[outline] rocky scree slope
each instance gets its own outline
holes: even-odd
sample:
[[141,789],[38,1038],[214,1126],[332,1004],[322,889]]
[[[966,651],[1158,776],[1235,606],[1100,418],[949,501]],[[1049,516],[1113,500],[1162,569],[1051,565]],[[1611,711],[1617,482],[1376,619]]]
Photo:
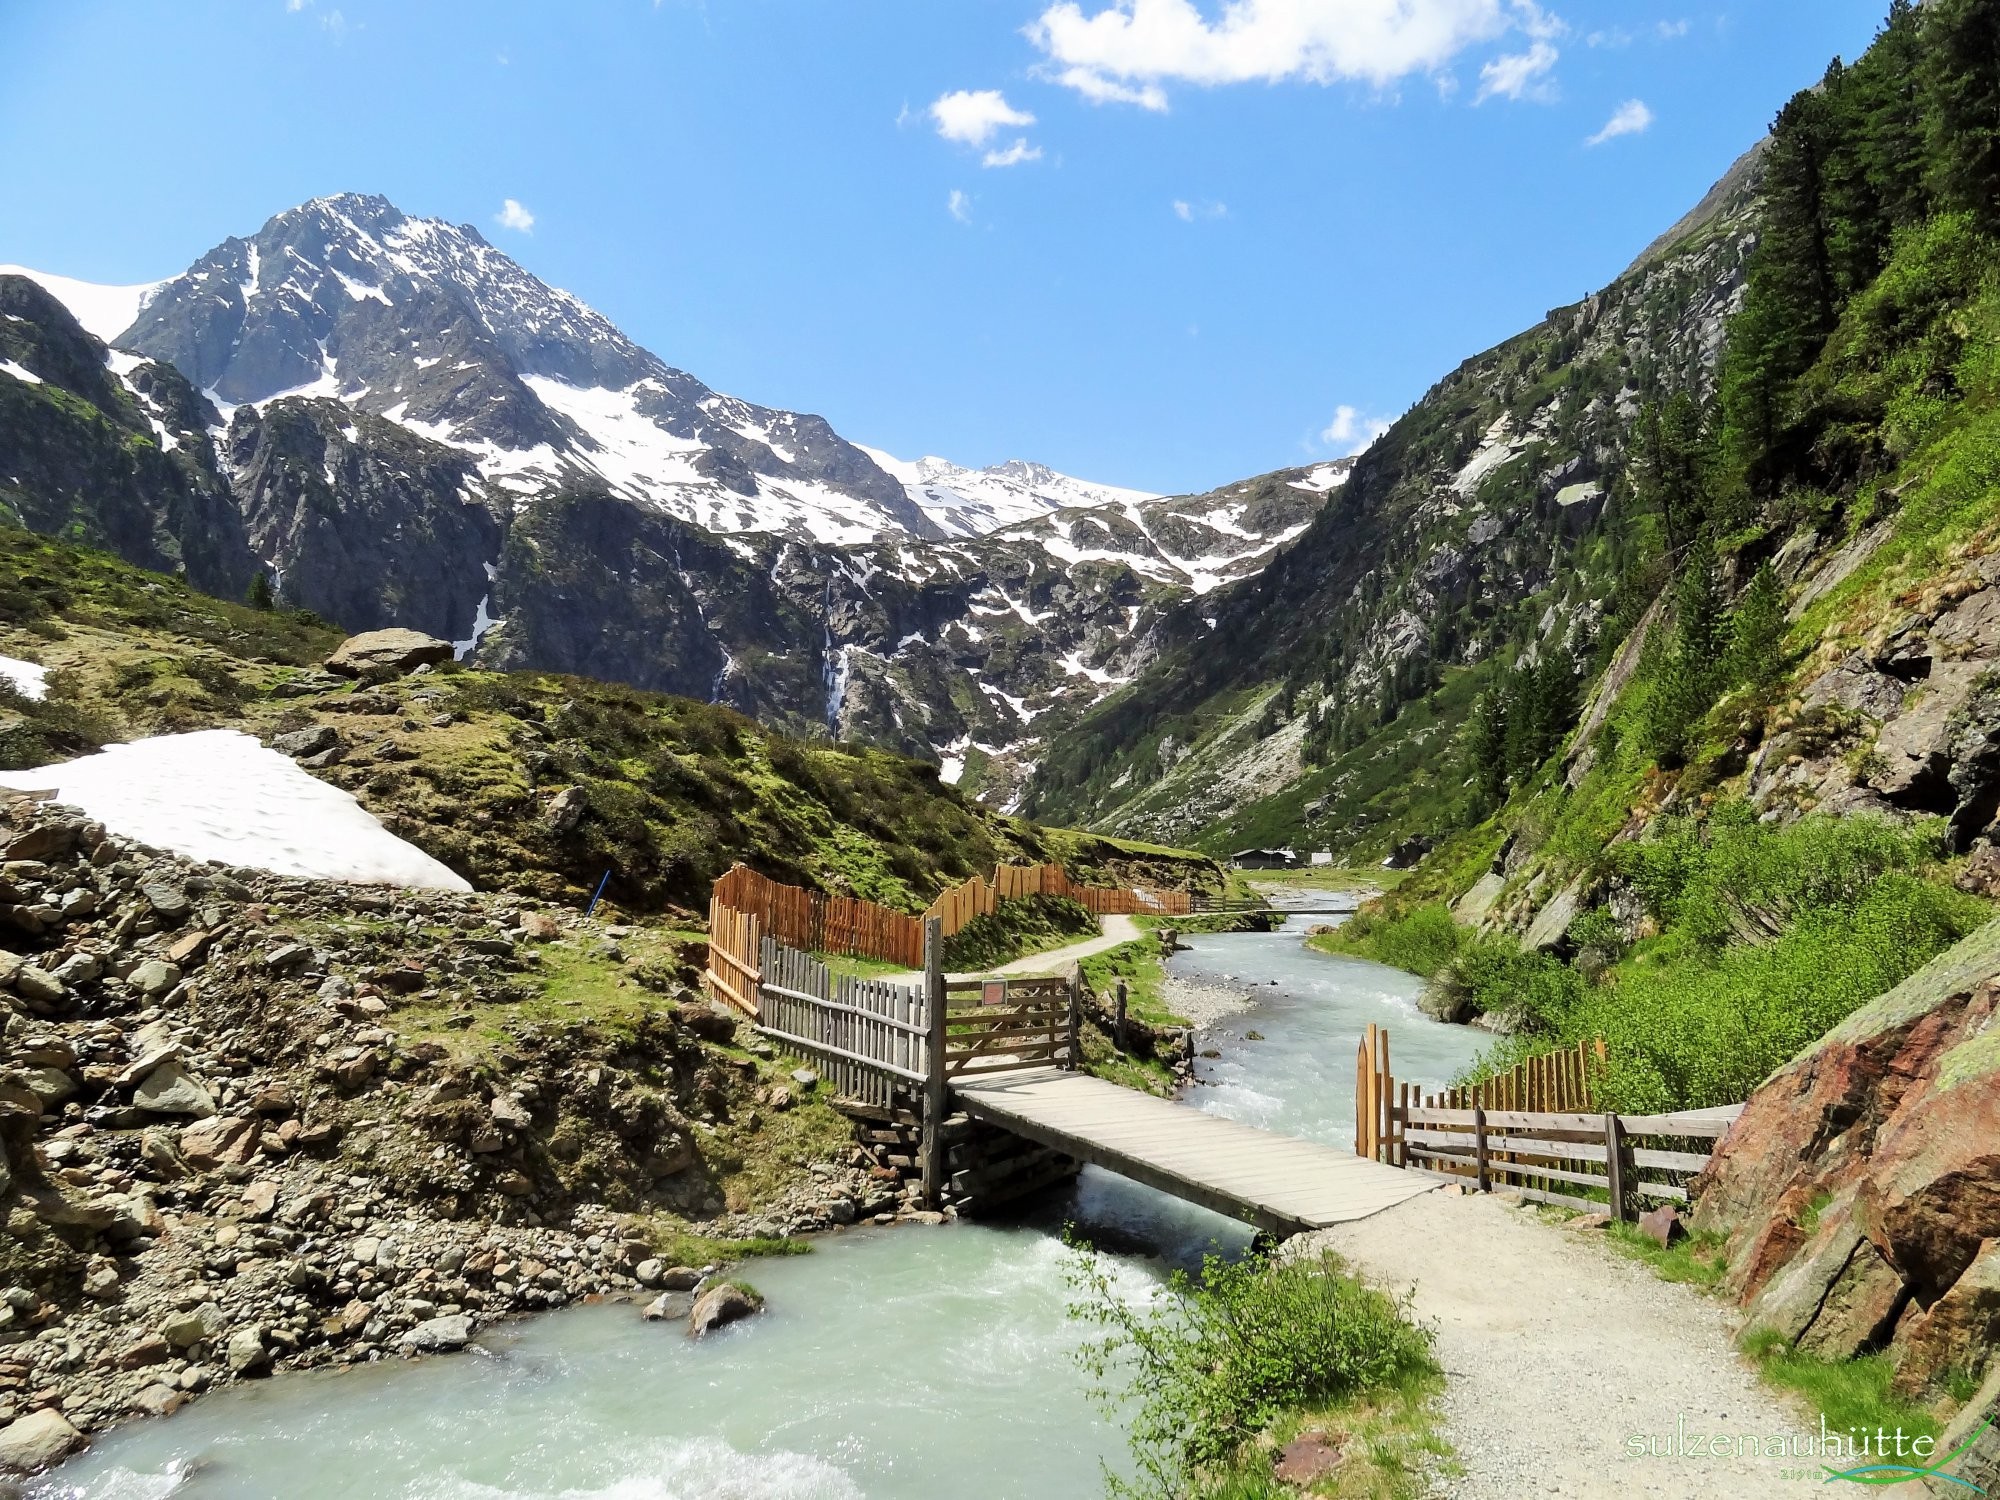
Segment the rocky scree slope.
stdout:
[[0,808],[0,932],[0,1213],[0,1462],[29,1467],[130,1413],[162,1413],[213,1385],[268,1372],[456,1348],[492,1317],[696,1279],[659,1258],[655,1244],[703,1250],[686,1232],[773,1236],[906,1211],[902,1178],[851,1142],[848,1126],[770,1052],[685,986],[697,957],[653,931],[591,925],[524,899],[312,883],[188,862],[114,838],[72,811],[11,795]]
[[1277,842],[1376,853],[1443,816],[1460,789],[1437,768],[1475,693],[1467,668],[1562,650],[1581,663],[1625,633],[1619,579],[1634,559],[1631,473],[1641,406],[1674,393],[1713,388],[1726,318],[1739,305],[1759,200],[1761,147],[1745,156],[1706,201],[1707,212],[1604,289],[1452,371],[1363,455],[1308,528],[1255,575],[1170,611],[1153,634],[1154,654],[1140,675],[1049,741],[1023,807],[1039,816],[1210,849]]
[[[1292,472],[1269,484],[1169,499],[1083,482],[1019,461],[978,472],[928,459],[912,465],[845,443],[821,419],[769,411],[718,395],[632,344],[605,318],[537,280],[468,229],[407,217],[382,200],[343,194],[291,210],[148,292],[131,327],[83,329],[25,277],[15,278],[18,359],[0,350],[0,383],[17,419],[0,431],[0,472],[22,525],[97,541],[148,567],[185,566],[198,585],[235,598],[260,571],[283,599],[357,631],[399,624],[441,636],[484,664],[575,672],[727,703],[798,734],[867,740],[935,760],[1002,804],[1012,798],[1048,734],[1139,668],[1159,609],[1253,572],[1316,511],[1339,466]],[[130,470],[124,507],[100,518],[81,471]],[[169,411],[136,387],[178,370]]]

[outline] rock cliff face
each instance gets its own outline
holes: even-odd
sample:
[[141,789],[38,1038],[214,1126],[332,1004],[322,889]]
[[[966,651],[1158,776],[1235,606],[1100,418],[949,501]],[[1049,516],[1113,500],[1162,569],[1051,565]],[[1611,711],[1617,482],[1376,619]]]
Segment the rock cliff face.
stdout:
[[2000,1340],[2000,1029],[2000,923],[1989,924],[1853,1017],[1758,1089],[1697,1187],[1697,1223],[1731,1235],[1728,1288],[1745,1304],[1751,1329],[1773,1329],[1802,1348],[1833,1359],[1885,1347],[1898,1359],[1898,1383],[1910,1394],[1923,1394],[1952,1374],[1978,1373]]
[[104,347],[82,329],[67,309],[26,277],[0,276],[0,511],[28,529],[92,542],[140,565],[162,571],[182,571],[200,587],[232,598],[240,595],[256,568],[240,512],[221,472],[209,428],[216,414],[172,366],[124,356],[109,361]]

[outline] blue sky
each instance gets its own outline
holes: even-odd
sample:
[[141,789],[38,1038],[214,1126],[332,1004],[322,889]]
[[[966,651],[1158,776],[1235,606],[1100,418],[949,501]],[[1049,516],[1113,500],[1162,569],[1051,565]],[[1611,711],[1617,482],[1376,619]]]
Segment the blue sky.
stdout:
[[408,212],[473,223],[542,278],[579,294],[665,358],[721,389],[772,405],[821,412],[853,440],[979,465],[1024,456],[1100,481],[1182,492],[1348,450],[1456,364],[1608,281],[1758,137],[1788,93],[1868,43],[1887,0],[1733,0],[1723,7],[1639,0],[915,0],[292,0],[0,0],[0,259],[103,282],[154,280],[305,197],[347,189],[385,193]]

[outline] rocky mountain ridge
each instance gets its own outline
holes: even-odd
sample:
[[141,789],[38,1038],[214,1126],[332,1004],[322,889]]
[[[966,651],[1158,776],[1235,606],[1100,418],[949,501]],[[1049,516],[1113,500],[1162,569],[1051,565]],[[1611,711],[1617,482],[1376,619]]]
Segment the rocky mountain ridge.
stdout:
[[1308,527],[1256,574],[1163,615],[1147,670],[1051,741],[1024,804],[1040,815],[1173,842],[1200,838],[1208,849],[1274,843],[1382,853],[1456,790],[1441,783],[1427,750],[1449,741],[1471,706],[1462,669],[1503,656],[1563,650],[1585,663],[1608,634],[1625,559],[1640,408],[1678,391],[1713,387],[1726,319],[1740,303],[1759,201],[1761,147],[1748,152],[1677,231],[1607,288],[1453,370],[1357,460]]
[[821,419],[759,408],[715,393],[632,343],[597,312],[538,281],[472,230],[406,217],[382,199],[345,195],[301,205],[153,288],[93,288],[55,278],[2,275],[0,499],[29,528],[79,536],[233,598],[261,573],[279,597],[356,631],[403,624],[458,643],[462,656],[495,665],[573,671],[731,704],[795,732],[860,738],[936,760],[972,788],[1010,801],[1049,734],[1132,675],[1153,651],[1152,620],[1164,608],[1250,574],[1304,526],[1343,468],[1326,464],[1196,496],[1164,497],[1083,482],[1019,460],[977,472],[931,458],[909,464],[844,442]]

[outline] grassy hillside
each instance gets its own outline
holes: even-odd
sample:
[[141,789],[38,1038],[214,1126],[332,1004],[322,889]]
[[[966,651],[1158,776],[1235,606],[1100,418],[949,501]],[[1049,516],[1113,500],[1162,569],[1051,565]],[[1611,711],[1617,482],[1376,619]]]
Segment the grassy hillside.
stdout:
[[1771,1070],[1990,915],[2000,834],[2000,633],[1986,623],[2000,596],[2000,160],[1908,113],[1911,98],[1932,100],[1931,120],[1949,118],[1959,90],[2000,97],[2000,55],[1959,45],[1986,21],[1957,0],[1916,11],[1900,4],[1869,55],[1788,104],[1773,131],[1759,244],[1714,400],[1673,402],[1650,418],[1634,493],[1647,507],[1653,592],[1591,695],[1573,694],[1547,744],[1520,729],[1549,710],[1530,669],[1489,685],[1443,763],[1474,795],[1468,817],[1421,871],[1336,942],[1431,975],[1435,1007],[1502,1012],[1521,1030],[1502,1055],[1595,1034],[1611,1039],[1613,1098],[1637,1108],[1739,1100]]
[[938,781],[935,767],[878,750],[797,742],[716,706],[556,674],[479,672],[450,664],[376,687],[358,686],[317,669],[341,635],[311,616],[224,602],[89,549],[0,527],[0,651],[51,667],[52,694],[40,705],[10,695],[0,725],[0,762],[27,767],[141,734],[228,726],[266,737],[325,726],[340,747],[317,774],[350,790],[390,827],[484,887],[517,889],[553,899],[583,899],[609,870],[608,899],[629,909],[704,908],[711,879],[740,859],[781,878],[918,911],[942,888],[1004,860],[1061,860],[1080,878],[1144,877],[1219,885],[1215,867],[1170,850],[1051,830],[994,813]]

